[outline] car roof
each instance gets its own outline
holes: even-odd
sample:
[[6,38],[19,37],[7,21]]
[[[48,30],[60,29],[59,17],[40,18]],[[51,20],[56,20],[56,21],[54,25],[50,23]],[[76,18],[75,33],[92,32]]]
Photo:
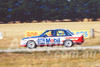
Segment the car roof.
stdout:
[[[49,29],[52,30],[68,30],[66,29]],[[49,30],[48,29],[48,31],[49,31]]]

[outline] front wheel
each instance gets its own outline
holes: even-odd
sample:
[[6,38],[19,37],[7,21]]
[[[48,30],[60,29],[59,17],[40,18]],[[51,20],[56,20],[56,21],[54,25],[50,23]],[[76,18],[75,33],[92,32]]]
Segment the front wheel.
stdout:
[[73,46],[73,41],[71,40],[65,40],[64,42],[64,46],[69,47]]
[[36,48],[37,46],[35,42],[31,40],[27,42],[27,47],[30,49]]

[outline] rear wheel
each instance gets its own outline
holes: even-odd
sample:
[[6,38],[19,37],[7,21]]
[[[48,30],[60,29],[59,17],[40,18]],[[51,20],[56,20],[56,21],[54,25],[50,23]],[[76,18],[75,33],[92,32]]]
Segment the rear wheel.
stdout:
[[65,40],[64,45],[64,46],[69,47],[73,46],[73,41],[71,40]]
[[31,40],[27,42],[27,47],[30,49],[36,48],[37,46],[35,42]]

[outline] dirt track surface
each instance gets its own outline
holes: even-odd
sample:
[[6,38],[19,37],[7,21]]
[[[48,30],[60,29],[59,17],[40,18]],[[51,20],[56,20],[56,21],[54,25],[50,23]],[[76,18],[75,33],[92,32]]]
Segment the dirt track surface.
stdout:
[[27,49],[29,48],[23,49],[0,49],[0,52],[22,52],[20,51],[29,52],[38,52],[45,51],[49,51],[62,50],[84,50],[89,49],[100,50],[100,46],[76,46],[74,47],[41,47],[33,49]]

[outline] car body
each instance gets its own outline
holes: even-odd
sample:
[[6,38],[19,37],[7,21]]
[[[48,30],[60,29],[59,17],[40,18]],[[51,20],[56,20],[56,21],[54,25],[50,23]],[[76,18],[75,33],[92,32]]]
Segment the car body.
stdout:
[[79,44],[79,45],[83,43],[84,41],[84,36],[81,34],[75,35],[70,31],[67,29],[54,29],[52,30],[46,30],[45,32],[38,36],[27,37],[22,39],[21,41],[21,45],[22,47],[26,47],[31,48],[29,49],[36,48],[38,46],[48,46],[61,45],[65,45],[66,47],[70,47],[74,45]]

